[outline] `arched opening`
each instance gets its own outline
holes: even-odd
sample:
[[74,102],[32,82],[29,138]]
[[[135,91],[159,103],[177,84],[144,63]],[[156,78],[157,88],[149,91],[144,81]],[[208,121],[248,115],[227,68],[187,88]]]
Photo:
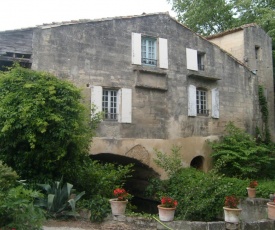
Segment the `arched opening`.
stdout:
[[132,176],[133,177],[129,178],[125,184],[125,189],[131,193],[134,197],[130,203],[137,207],[137,211],[149,213],[157,213],[157,203],[147,198],[145,193],[145,189],[149,184],[149,179],[155,177],[159,178],[161,176],[153,170],[153,169],[136,159],[124,156],[107,153],[103,153],[95,155],[90,155],[91,159],[97,160],[103,163],[113,163],[123,165],[134,164]]
[[198,157],[193,158],[190,164],[190,166],[202,171],[203,171],[203,169],[204,157],[200,156],[196,156]]

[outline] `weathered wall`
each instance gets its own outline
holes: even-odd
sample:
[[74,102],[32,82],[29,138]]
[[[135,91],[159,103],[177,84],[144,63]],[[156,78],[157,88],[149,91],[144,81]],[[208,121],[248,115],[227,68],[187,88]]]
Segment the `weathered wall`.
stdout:
[[[255,70],[259,80],[259,84],[263,85],[266,90],[266,98],[268,103],[269,119],[269,127],[274,139],[275,139],[274,126],[274,83],[273,74],[272,51],[272,41],[270,37],[260,28],[255,26],[256,27],[250,27],[246,28],[244,32],[245,50],[245,56],[248,57],[247,65],[253,70]],[[255,47],[258,47],[258,55],[257,60],[255,54]]]
[[235,57],[242,62],[245,62],[244,57],[244,35],[243,30],[240,30],[233,33],[230,33],[225,36],[221,36],[211,39],[211,43],[212,42],[222,48],[226,51],[231,54]]
[[14,53],[31,54],[32,52],[32,45],[33,29],[21,29],[23,30],[6,31],[0,32],[0,55],[5,53],[8,52]]
[[[229,31],[213,37],[208,38],[210,41],[216,44],[233,55],[251,69],[254,73],[253,77],[257,77],[260,84],[264,86],[267,99],[268,103],[269,115],[269,124],[270,130],[274,139],[274,82],[273,75],[272,52],[272,41],[270,37],[265,33],[265,31],[255,24],[252,24],[239,27],[237,31]],[[261,127],[261,123],[257,122],[257,126]],[[256,55],[256,46],[257,48],[257,58]],[[255,120],[259,121],[260,117]]]
[[[87,97],[90,98],[90,89],[85,86],[88,84],[119,88],[132,88],[132,123],[128,124],[107,121],[103,121],[98,130],[98,134],[91,149],[91,154],[104,153],[112,153],[126,155],[130,149],[138,145],[144,146],[149,155],[147,163],[158,171],[152,160],[154,156],[153,148],[157,148],[168,153],[173,144],[182,145],[181,153],[184,165],[189,165],[193,158],[200,155],[205,158],[204,169],[208,169],[210,165],[209,148],[205,143],[205,139],[221,135],[227,122],[234,121],[239,126],[252,133],[258,121],[258,111],[255,106],[257,99],[257,77],[251,77],[251,72],[240,63],[233,59],[225,52],[205,39],[201,38],[166,14],[101,20],[69,25],[48,27],[36,29],[33,40],[33,69],[49,71],[63,79],[70,80],[78,86],[83,88]],[[150,36],[168,39],[168,49],[169,65],[168,70],[157,68],[142,67],[131,64],[131,32],[146,34]],[[188,106],[188,87],[191,84],[208,89],[218,88],[220,96],[220,117],[215,119],[210,116],[201,116],[191,117],[187,116]],[[186,61],[186,48],[194,49],[205,53],[205,71],[200,71],[187,70]]]

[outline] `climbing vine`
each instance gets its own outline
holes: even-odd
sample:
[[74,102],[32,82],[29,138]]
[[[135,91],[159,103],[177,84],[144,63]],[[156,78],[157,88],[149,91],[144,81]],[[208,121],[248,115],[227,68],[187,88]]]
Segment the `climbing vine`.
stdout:
[[[259,102],[262,115],[263,127],[263,131],[262,129],[263,136],[262,140],[267,143],[269,143],[271,139],[270,130],[269,132],[268,124],[268,120],[269,114],[267,102],[266,98],[264,94],[264,89],[262,85],[259,85],[258,90]],[[259,130],[257,126],[257,131],[259,134]]]

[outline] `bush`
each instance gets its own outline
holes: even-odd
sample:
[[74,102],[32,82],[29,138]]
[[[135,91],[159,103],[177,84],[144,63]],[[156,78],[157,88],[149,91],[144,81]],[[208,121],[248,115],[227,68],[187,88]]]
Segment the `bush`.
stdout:
[[[34,71],[16,66],[8,72],[0,72],[0,125],[1,129],[0,136],[0,158],[9,166],[17,169],[17,172],[22,178],[35,179],[40,182],[44,179],[56,179],[60,178],[64,168],[64,163],[69,162],[71,167],[78,162],[83,155],[87,154],[95,125],[100,120],[98,115],[93,116],[92,123],[90,119],[90,110],[85,108],[81,101],[82,98],[80,90],[70,83],[59,79],[48,73]],[[93,126],[91,129],[91,122]]]
[[234,125],[231,121],[226,127],[226,134],[222,137],[220,141],[209,142],[209,143],[213,150],[212,156],[214,161],[214,169],[221,174],[229,177],[248,178],[261,178],[266,177],[270,174],[266,170],[266,168],[270,168],[275,160],[273,150],[274,152],[274,148],[257,142],[252,136],[246,133],[242,130],[234,126]]
[[109,201],[110,200],[106,198],[98,195],[94,196],[89,200],[86,200],[82,202],[82,208],[88,209],[91,213],[90,220],[93,222],[102,222],[107,215],[111,212],[111,207]]
[[259,197],[269,199],[269,195],[275,193],[275,185],[274,180],[261,180],[260,179],[259,184],[257,187],[257,191],[256,196]]
[[[193,168],[187,168],[180,170],[167,180],[158,182],[159,184],[155,191],[151,190],[152,195],[158,194],[159,198],[163,195],[172,197],[178,201],[178,205],[176,211],[176,218],[195,221],[211,221],[215,220],[220,216],[224,202],[225,196],[234,194],[239,197],[246,197],[246,186],[248,181],[236,179],[237,178],[230,178],[219,176],[214,173],[204,173]],[[163,186],[160,185],[162,182]]]
[[89,199],[96,195],[109,198],[113,196],[113,190],[117,187],[122,187],[127,178],[131,177],[131,174],[133,165],[129,165],[125,166],[108,163],[102,164],[97,161],[92,160],[88,157],[80,164],[76,166],[77,175],[74,170],[70,170],[69,164],[64,179],[69,181],[73,181],[77,189],[86,192],[85,198]]
[[4,192],[13,187],[15,187],[18,177],[17,173],[11,168],[4,164],[2,163],[4,162],[0,161],[0,192]]

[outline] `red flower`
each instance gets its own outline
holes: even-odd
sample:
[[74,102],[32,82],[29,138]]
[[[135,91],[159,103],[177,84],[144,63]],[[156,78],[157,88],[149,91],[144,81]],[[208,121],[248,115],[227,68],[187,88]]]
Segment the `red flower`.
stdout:
[[161,200],[161,205],[162,207],[171,208],[175,208],[178,204],[177,200],[175,200],[169,197],[162,197]]
[[254,181],[251,181],[249,185],[250,188],[254,188],[258,186],[258,183],[255,179]]
[[114,196],[118,199],[116,200],[123,201],[127,200],[128,197],[130,197],[130,193],[129,195],[125,190],[126,189],[120,188],[116,188],[113,192]]
[[225,199],[225,206],[231,208],[237,208],[237,206],[239,203],[239,198],[238,198],[234,195],[230,196],[226,196]]

